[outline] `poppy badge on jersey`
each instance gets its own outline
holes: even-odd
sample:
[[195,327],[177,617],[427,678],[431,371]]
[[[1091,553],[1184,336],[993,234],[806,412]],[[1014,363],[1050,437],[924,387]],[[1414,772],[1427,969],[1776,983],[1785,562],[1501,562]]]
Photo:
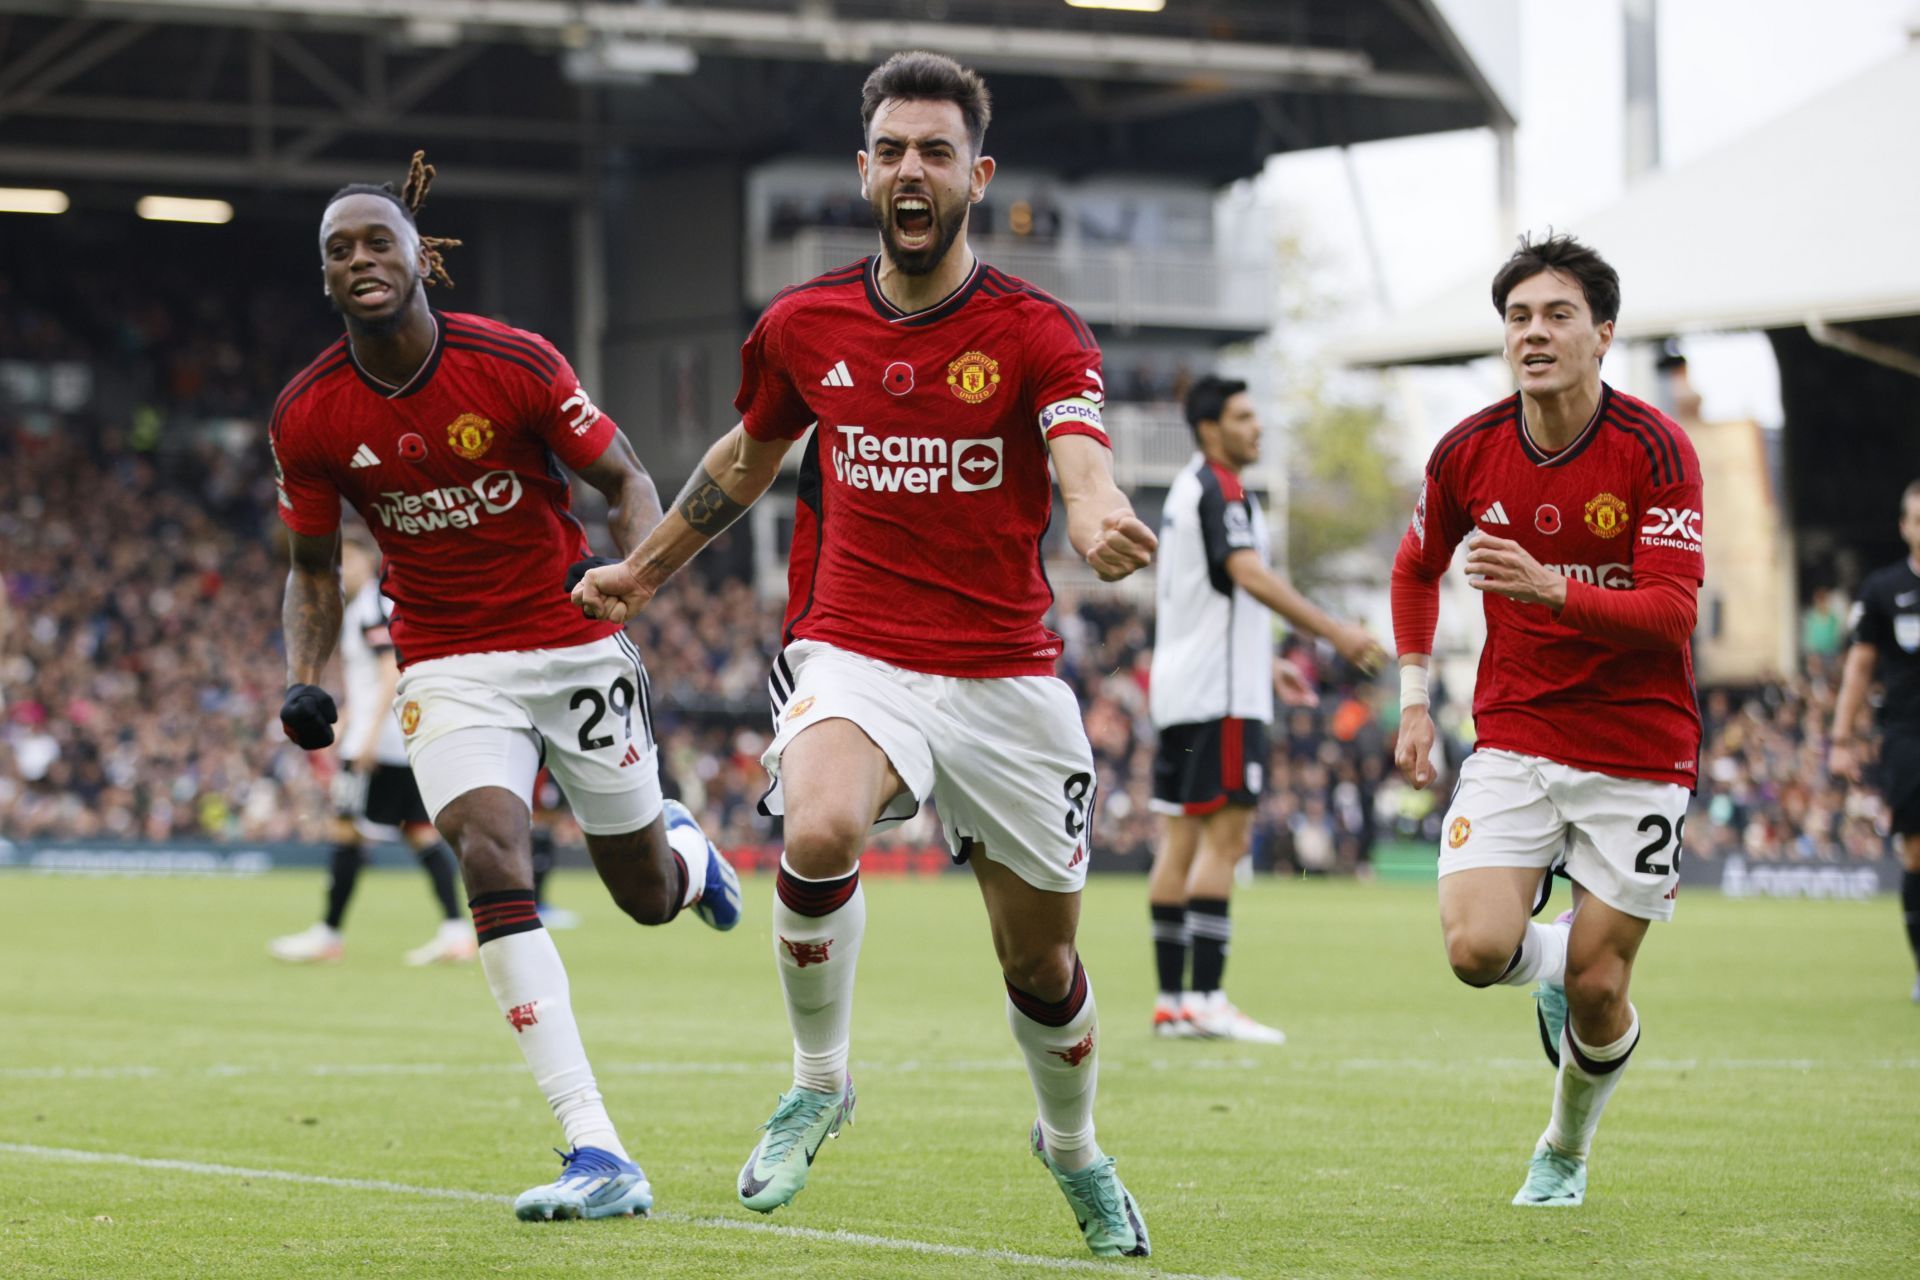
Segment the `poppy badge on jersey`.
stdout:
[[494,439],[495,431],[489,420],[475,413],[462,413],[448,426],[448,444],[454,451],[467,459],[477,461],[487,453]]
[[970,404],[982,403],[994,394],[1001,380],[998,361],[982,352],[972,349],[950,363],[947,381],[956,396]]

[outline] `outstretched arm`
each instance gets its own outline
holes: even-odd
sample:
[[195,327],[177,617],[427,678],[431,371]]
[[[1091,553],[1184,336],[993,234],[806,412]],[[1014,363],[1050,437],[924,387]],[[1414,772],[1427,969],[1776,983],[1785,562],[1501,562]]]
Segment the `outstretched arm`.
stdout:
[[609,504],[607,516],[609,532],[617,549],[624,555],[640,544],[661,521],[662,513],[657,487],[624,433],[616,431],[598,459],[578,472],[581,478],[604,496]]
[[288,531],[291,565],[283,599],[283,632],[287,658],[287,681],[289,686],[304,684],[317,685],[339,638],[344,608],[339,566],[337,532],[315,537]]
[[291,567],[283,599],[283,634],[287,655],[288,687],[280,717],[285,734],[304,750],[317,750],[333,744],[337,711],[333,700],[318,683],[339,636],[344,608],[340,579],[337,530],[320,536],[303,535],[289,529]]
[[1085,435],[1063,434],[1047,442],[1067,514],[1069,542],[1103,581],[1116,581],[1151,563],[1158,537],[1136,516],[1131,503],[1113,481],[1111,454],[1105,444]]
[[1368,674],[1376,673],[1385,662],[1385,652],[1363,628],[1338,621],[1316,606],[1286,580],[1272,570],[1253,548],[1240,548],[1229,555],[1226,562],[1227,572],[1234,582],[1260,603],[1286,620],[1297,629],[1328,640],[1343,659]]
[[588,570],[572,596],[588,616],[621,623],[644,608],[661,586],[705,545],[739,518],[772,484],[792,440],[759,441],[748,434],[742,425],[737,425],[712,446],[673,503],[673,508],[627,555],[622,563]]

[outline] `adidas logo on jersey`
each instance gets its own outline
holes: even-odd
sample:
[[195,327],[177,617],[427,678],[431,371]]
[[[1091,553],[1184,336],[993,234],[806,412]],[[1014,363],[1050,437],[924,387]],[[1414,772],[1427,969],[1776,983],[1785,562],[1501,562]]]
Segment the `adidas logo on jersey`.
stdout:
[[844,360],[837,362],[820,381],[822,386],[845,387],[850,388],[855,385]]
[[1508,516],[1500,502],[1496,501],[1493,505],[1478,517],[1478,523],[1482,525],[1505,525],[1510,523]]
[[357,469],[379,465],[380,460],[365,443],[361,443],[350,461],[350,468]]
[[634,743],[629,742],[626,752],[619,764],[620,769],[630,765],[638,763],[641,757]]

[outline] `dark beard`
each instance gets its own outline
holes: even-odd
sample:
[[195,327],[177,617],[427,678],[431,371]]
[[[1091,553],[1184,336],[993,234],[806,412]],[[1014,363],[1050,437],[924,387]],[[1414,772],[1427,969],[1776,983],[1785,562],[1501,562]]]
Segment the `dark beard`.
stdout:
[[893,266],[905,275],[917,277],[932,273],[945,258],[966,223],[966,206],[962,204],[958,213],[949,219],[945,215],[948,211],[936,209],[936,226],[941,228],[935,241],[925,250],[908,251],[901,248],[895,239],[887,208],[875,202],[872,210],[879,228],[886,256]]

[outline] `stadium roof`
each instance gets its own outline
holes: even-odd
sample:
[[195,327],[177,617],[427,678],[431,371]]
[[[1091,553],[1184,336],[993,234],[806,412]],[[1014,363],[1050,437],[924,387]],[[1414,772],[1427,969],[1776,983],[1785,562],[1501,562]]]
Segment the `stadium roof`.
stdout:
[[[1910,125],[1920,119],[1920,43],[1905,54],[1683,168],[1651,175],[1611,208],[1562,228],[1597,247],[1620,272],[1624,294],[1618,330],[1626,337],[1650,340],[1686,332],[1813,326],[1920,313],[1920,164],[1913,160]],[[1335,358],[1357,366],[1457,361],[1495,354],[1501,339],[1488,288],[1502,257],[1491,253],[1470,276],[1446,292],[1332,348]]]
[[395,153],[428,141],[448,164],[447,190],[566,201],[610,158],[648,166],[717,155],[848,155],[859,82],[873,62],[900,48],[936,47],[989,72],[999,107],[992,148],[1000,159],[1072,174],[1122,171],[1225,181],[1254,173],[1272,152],[1512,122],[1507,107],[1442,10],[1451,0],[1183,0],[1158,14],[1097,13],[1054,0],[668,0],[0,0],[0,174],[11,180],[169,181],[179,185],[325,188],[395,168]]

